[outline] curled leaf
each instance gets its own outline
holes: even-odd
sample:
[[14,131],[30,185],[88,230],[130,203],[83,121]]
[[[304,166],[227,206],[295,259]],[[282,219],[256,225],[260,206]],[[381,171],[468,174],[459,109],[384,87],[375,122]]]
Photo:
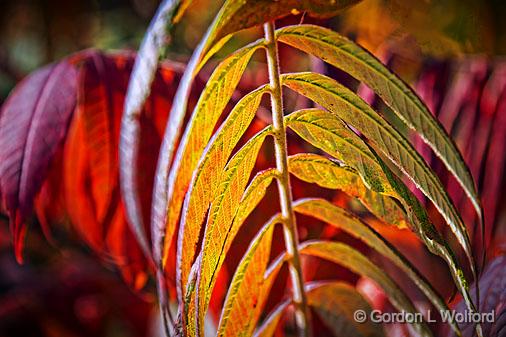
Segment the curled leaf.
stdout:
[[144,228],[137,183],[136,163],[138,156],[140,131],[141,127],[139,118],[144,104],[150,93],[153,80],[157,71],[160,54],[168,39],[168,33],[171,27],[179,18],[192,0],[164,0],[160,5],[143,40],[133,68],[125,100],[124,113],[121,121],[120,144],[120,159],[121,187],[129,222],[146,256],[151,256],[151,252]]

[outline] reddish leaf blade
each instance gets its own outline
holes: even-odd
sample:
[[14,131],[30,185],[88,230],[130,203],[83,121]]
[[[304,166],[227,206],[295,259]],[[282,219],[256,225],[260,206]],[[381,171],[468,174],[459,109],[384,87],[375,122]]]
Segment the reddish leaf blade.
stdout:
[[57,64],[47,66],[27,77],[11,94],[2,109],[0,120],[0,184],[3,206],[9,214],[14,240],[17,261],[22,262],[22,243],[26,229],[24,223],[25,219],[32,211],[34,198],[43,183],[49,165],[65,136],[67,132],[68,125],[76,104],[77,72],[69,61],[65,60]]
[[[505,317],[506,313],[506,257],[502,255],[491,261],[485,269],[479,282],[480,294],[480,303],[479,307],[482,314],[489,314],[488,319],[486,316],[482,324],[483,332],[485,336],[502,336],[506,327]],[[474,336],[474,326],[473,322],[465,322],[460,323],[464,337],[469,337]],[[462,314],[467,315],[465,304],[461,301],[455,308],[456,312]],[[444,336],[454,336],[454,333],[443,332],[439,335]],[[475,299],[475,285],[472,285],[472,295]],[[494,312],[493,322],[490,317],[492,312]]]
[[91,193],[96,203],[96,217],[99,222],[103,221],[107,214],[112,192],[112,188],[115,184],[118,174],[116,155],[118,141],[114,134],[114,109],[122,110],[114,101],[115,87],[111,84],[112,80],[118,87],[118,70],[111,58],[102,53],[95,51],[86,52],[80,75],[80,84],[77,101],[77,114],[83,122],[85,141],[89,150],[90,169]]

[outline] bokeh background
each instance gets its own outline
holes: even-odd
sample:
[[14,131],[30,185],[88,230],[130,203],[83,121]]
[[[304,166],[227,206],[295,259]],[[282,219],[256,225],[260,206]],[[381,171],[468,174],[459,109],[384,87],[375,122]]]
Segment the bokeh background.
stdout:
[[[456,140],[473,172],[484,201],[491,257],[503,252],[506,212],[503,192],[505,187],[504,172],[506,145],[506,19],[506,5],[505,1],[364,0],[361,4],[334,18],[321,23],[354,39],[385,62],[405,80],[412,84]],[[10,236],[7,217],[0,215],[0,337],[29,336],[127,336],[137,337],[154,335],[157,325],[152,283],[140,292],[134,292],[125,284],[113,264],[96,256],[69,227],[52,227],[52,241],[48,242],[34,219],[25,249],[25,264],[21,266],[15,262]],[[14,86],[25,76],[37,68],[83,49],[96,48],[108,51],[122,49],[136,50],[159,2],[152,0],[65,1],[61,0],[33,1],[24,0],[4,1],[0,1],[0,105]],[[185,63],[222,1],[194,0],[194,4],[174,31],[173,42],[164,53],[168,59]],[[473,221],[467,204],[453,181],[446,179],[440,163],[419,143],[420,148],[438,171],[460,209]],[[305,61],[309,66],[336,77],[342,76],[324,64],[310,59]],[[379,109],[385,109],[366,87],[350,84]],[[255,35],[255,31],[242,34],[226,47],[222,54]],[[311,22],[310,18],[297,17],[286,19],[286,23]],[[247,77],[257,79],[253,68]],[[294,54],[291,62],[296,63],[300,55]],[[399,240],[392,233],[391,240]],[[291,51],[283,50],[286,56]]]

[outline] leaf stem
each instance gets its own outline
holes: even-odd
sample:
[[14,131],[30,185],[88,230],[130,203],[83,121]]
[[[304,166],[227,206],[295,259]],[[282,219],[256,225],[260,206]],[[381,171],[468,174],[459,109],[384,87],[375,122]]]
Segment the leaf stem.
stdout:
[[295,308],[295,319],[300,337],[306,337],[310,335],[307,304],[306,296],[304,290],[304,283],[301,268],[299,253],[297,248],[299,243],[296,225],[296,221],[293,209],[293,201],[289,177],[287,157],[286,132],[286,128],[284,123],[283,106],[280,77],[278,50],[277,44],[274,32],[274,25],[272,21],[264,24],[266,54],[267,58],[269,77],[274,141],[276,162],[276,166],[279,173],[277,180],[284,234],[285,245],[288,258],[289,268],[293,291],[293,300]]

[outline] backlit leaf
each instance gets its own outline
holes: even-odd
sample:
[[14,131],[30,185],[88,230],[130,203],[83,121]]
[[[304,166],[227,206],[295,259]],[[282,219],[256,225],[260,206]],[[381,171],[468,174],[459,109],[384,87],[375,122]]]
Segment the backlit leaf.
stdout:
[[[338,228],[342,229],[361,240],[379,253],[388,258],[403,271],[407,274],[410,279],[419,287],[439,311],[445,311],[449,310],[445,302],[426,280],[407,259],[403,257],[401,253],[367,224],[356,217],[344,209],[338,207],[323,199],[303,199],[294,203],[294,210],[299,213],[311,216]],[[450,322],[455,331],[459,332],[458,327],[454,322]]]
[[377,59],[368,52],[353,42],[333,31],[325,28],[312,25],[300,25],[281,28],[277,33],[278,40],[316,56],[348,73],[368,86],[383,99],[386,104],[411,128],[416,131],[441,159],[459,182],[470,198],[479,216],[481,217],[481,205],[470,172],[457,148],[452,140],[416,94],[403,81],[390,71]]
[[275,268],[266,273],[270,255],[272,237],[274,226],[279,220],[279,216],[275,216],[265,224],[251,243],[243,258],[237,268],[228,291],[220,319],[217,336],[251,336],[253,331],[275,277],[282,263],[274,264]]
[[285,74],[283,80],[284,85],[306,96],[338,116],[367,137],[374,147],[382,152],[398,166],[434,204],[449,225],[465,252],[474,276],[474,262],[468,233],[459,215],[439,179],[407,140],[366,103],[354,93],[334,80],[323,75],[313,73]]
[[317,147],[330,154],[347,165],[352,167],[358,171],[367,187],[377,192],[382,192],[387,194],[393,191],[389,184],[376,159],[364,142],[359,138],[338,118],[334,115],[326,111],[318,109],[305,109],[296,111],[285,117],[287,126],[293,130],[302,138]]
[[178,236],[177,258],[178,298],[181,302],[183,291],[186,287],[188,275],[197,251],[197,244],[199,240],[203,222],[211,202],[216,196],[223,178],[224,170],[226,164],[232,151],[252,120],[260,103],[262,95],[265,91],[265,87],[261,87],[247,95],[239,101],[220,128],[211,140],[203,154],[199,165],[193,176],[190,189],[185,198]]
[[[277,176],[277,169],[267,169],[256,174],[247,188],[242,197],[240,204],[236,213],[232,227],[234,231],[237,231],[242,224],[262,199],[265,195],[267,188],[271,183],[273,179]],[[227,242],[229,245],[229,241],[227,238]]]
[[260,149],[266,136],[270,134],[270,127],[262,131],[248,141],[231,159],[225,168],[224,175],[216,198],[212,201],[205,230],[204,238],[202,246],[202,256],[201,267],[198,274],[197,285],[197,334],[203,326],[205,316],[219,269],[223,263],[233,239],[239,230],[239,226],[233,226],[233,221],[242,202],[243,193],[249,180],[250,175],[255,163]]
[[359,2],[360,0],[282,0],[275,1],[267,0],[243,0],[239,1],[233,0],[228,0],[223,6],[217,17],[216,30],[215,34],[216,40],[234,32],[259,25],[278,18],[292,14],[297,14],[305,12],[310,16],[322,18],[334,16],[342,10]]
[[285,310],[289,305],[290,301],[286,300],[278,305],[267,317],[257,329],[253,336],[256,337],[271,337],[273,336],[281,318]]
[[[253,44],[238,51],[225,59],[216,69],[211,76],[196,106],[182,139],[169,175],[167,188],[168,209],[159,209],[162,205],[158,203],[161,199],[155,196],[152,213],[152,227],[153,249],[155,261],[159,263],[166,261],[169,248],[180,214],[181,206],[186,190],[203,151],[212,134],[214,127],[233,93],[252,55],[258,47],[258,44]],[[161,191],[155,189],[154,195],[157,196]]]
[[322,156],[314,154],[298,154],[289,157],[288,160],[290,172],[300,179],[307,182],[315,183],[324,188],[337,189],[341,190],[350,196],[355,197],[373,214],[388,224],[393,224],[401,228],[407,226],[407,220],[405,212],[394,200],[388,197],[367,188],[359,175],[351,167],[342,165],[336,162]]
[[175,148],[176,142],[180,134],[185,114],[192,83],[196,75],[206,61],[224,45],[234,32],[254,26],[285,15],[305,11],[316,16],[325,17],[334,15],[339,11],[357,2],[356,0],[342,0],[338,1],[332,0],[306,0],[302,1],[296,0],[271,1],[227,0],[222,7],[209,27],[204,37],[194,51],[187,65],[176,94],[160,152],[156,177],[154,194],[156,198],[152,213],[156,214],[153,223],[158,225],[165,216],[168,201],[167,197],[169,170]]
[[475,308],[469,296],[467,282],[451,249],[431,222],[425,210],[418,200],[400,180],[391,171],[377,154],[364,143],[358,136],[345,126],[335,114],[320,109],[307,109],[295,112],[285,117],[288,126],[295,131],[304,139],[316,147],[341,160],[346,164],[355,168],[365,182],[375,176],[375,183],[369,184],[369,188],[376,192],[394,197],[401,202],[410,219],[409,224],[413,225],[412,230],[420,237],[431,252],[442,257],[447,263],[454,279],[464,297],[470,309]]
[[353,314],[358,310],[363,311],[367,317],[371,317],[372,308],[366,300],[351,286],[342,282],[316,282],[305,285],[308,303],[330,329],[335,336],[350,336],[379,337],[384,336],[383,329],[380,323],[375,323],[368,319],[364,322],[357,322]]
[[[391,304],[400,311],[416,314],[417,312],[412,303],[400,289],[396,283],[382,270],[359,252],[347,245],[342,243],[326,241],[309,241],[300,245],[299,251],[303,254],[315,256],[341,265],[362,276],[367,277],[375,281],[387,293]],[[432,336],[430,329],[426,326],[425,322],[417,322],[412,325],[419,336]]]

